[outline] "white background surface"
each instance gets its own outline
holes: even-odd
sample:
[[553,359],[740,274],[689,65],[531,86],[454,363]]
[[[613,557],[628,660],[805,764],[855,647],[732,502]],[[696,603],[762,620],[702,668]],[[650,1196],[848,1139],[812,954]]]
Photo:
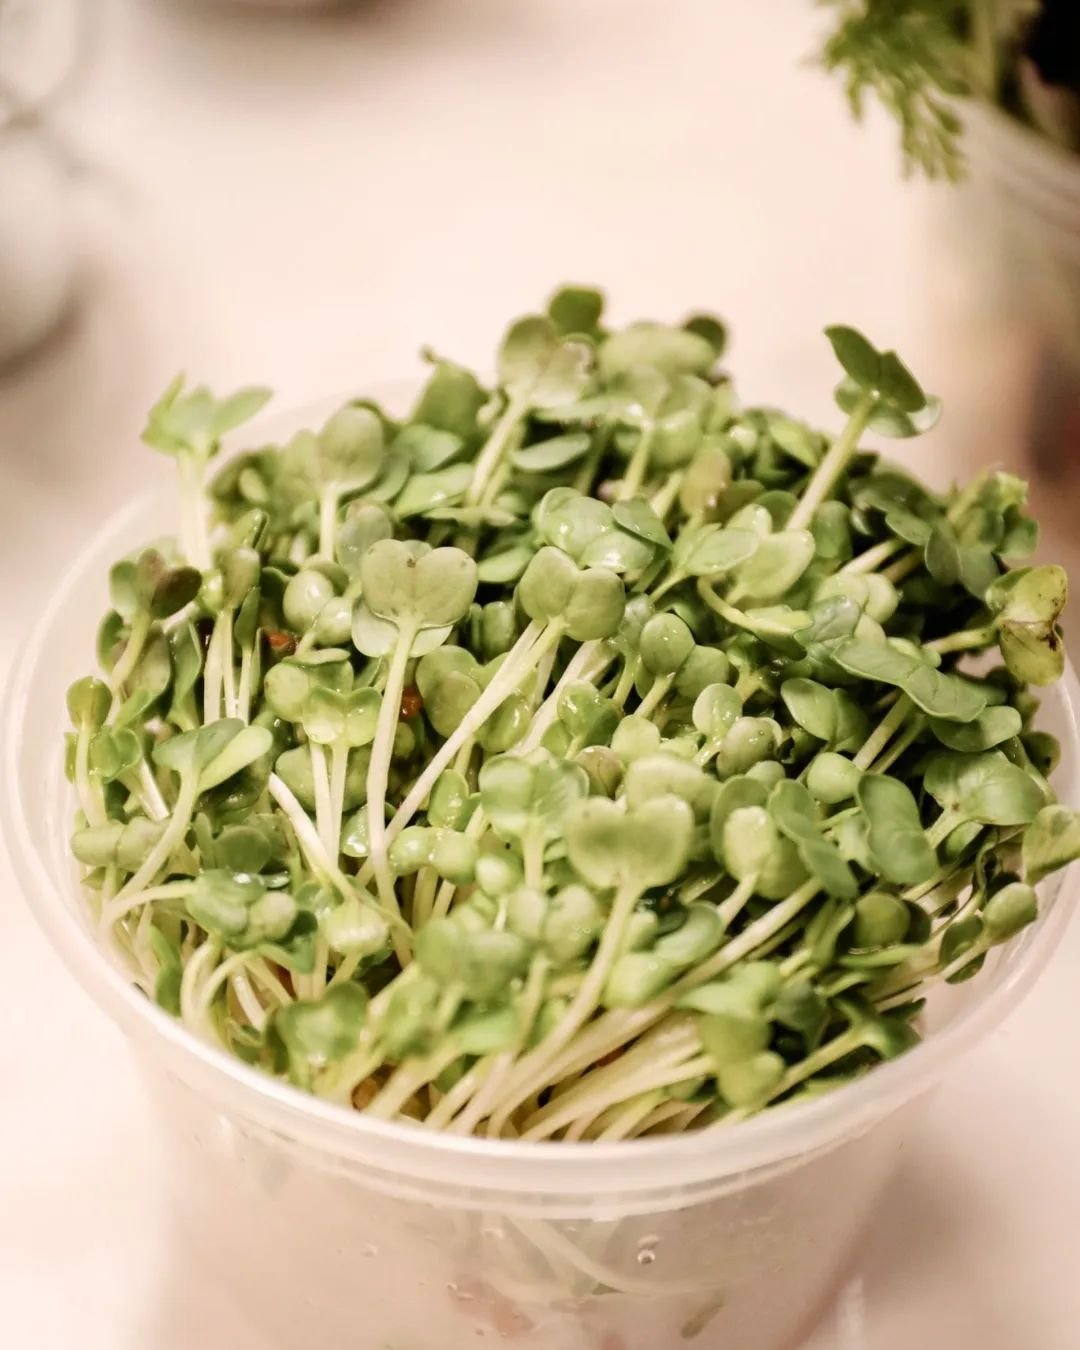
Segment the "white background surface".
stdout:
[[[57,572],[104,514],[139,485],[170,470],[136,441],[144,408],[178,367],[223,389],[242,380],[274,384],[281,406],[410,370],[420,342],[482,364],[506,317],[536,304],[563,278],[603,283],[620,317],[715,307],[734,321],[733,363],[747,396],[826,418],[833,372],[820,327],[843,319],[900,348],[918,371],[936,350],[923,190],[898,181],[890,127],[850,128],[834,87],[799,63],[811,47],[815,16],[805,0],[372,0],[348,17],[302,22],[152,0],[95,0],[97,64],[68,113],[69,130],[106,173],[84,185],[78,206],[85,256],[82,308],[65,333],[31,365],[0,379],[0,665],[19,660],[19,634]],[[151,1123],[119,1036],[75,988],[36,931],[0,858],[0,1344],[9,1350],[267,1350],[217,1288],[178,1276]],[[1080,1090],[1070,1069],[1079,1017],[1080,925],[1076,925],[1036,993],[935,1097],[867,1243],[857,1278],[812,1350],[905,1350],[918,1343],[960,1350],[1077,1350],[1080,1321]],[[955,462],[947,426],[918,461],[941,481]]]

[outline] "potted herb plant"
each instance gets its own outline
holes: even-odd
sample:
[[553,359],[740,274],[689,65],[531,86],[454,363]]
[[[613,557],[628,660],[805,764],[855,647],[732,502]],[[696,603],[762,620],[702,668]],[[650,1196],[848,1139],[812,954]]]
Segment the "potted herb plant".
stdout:
[[1040,467],[1054,473],[1077,454],[1080,422],[1080,11],[1071,0],[825,0],[837,16],[821,50],[824,66],[842,78],[854,113],[860,116],[867,98],[877,99],[898,121],[906,167],[961,183],[955,194],[957,247],[952,261],[962,270],[974,268],[974,306],[981,326],[999,316],[1007,330],[1014,366],[1030,346],[1034,376],[1026,391],[1026,440]]
[[6,823],[16,866],[49,933],[87,985],[131,1033],[168,1127],[171,1176],[200,1248],[283,1347],[330,1344],[465,1350],[481,1335],[549,1350],[628,1350],[671,1343],[779,1350],[821,1309],[871,1212],[920,1097],[1002,1016],[1050,953],[1066,913],[1060,870],[1080,854],[1076,739],[1058,621],[1067,595],[1061,568],[1025,564],[1037,538],[1019,479],[997,472],[939,495],[865,445],[867,437],[910,438],[934,423],[939,408],[897,356],[843,326],[827,330],[839,367],[840,432],[829,436],[778,410],[740,407],[720,363],[726,331],[715,317],[611,327],[598,292],[568,287],[507,330],[491,381],[439,357],[406,409],[367,397],[268,429],[217,467],[221,439],[262,408],[266,390],[219,398],[177,380],[151,410],[143,439],[177,462],[180,487],[131,509],[76,567],[23,660],[9,702]]

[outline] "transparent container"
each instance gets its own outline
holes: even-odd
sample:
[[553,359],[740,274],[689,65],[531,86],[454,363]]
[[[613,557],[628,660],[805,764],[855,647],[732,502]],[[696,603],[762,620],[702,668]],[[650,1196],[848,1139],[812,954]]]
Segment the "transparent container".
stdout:
[[944,322],[940,369],[961,368],[959,391],[945,391],[949,426],[985,458],[1014,454],[1025,457],[1050,478],[1080,466],[1080,159],[995,106],[974,102],[963,106],[967,176],[958,186],[943,189],[938,274],[929,285],[938,323]]
[[[916,1050],[831,1095],[778,1110],[728,1130],[616,1143],[519,1143],[444,1136],[407,1123],[384,1123],[308,1097],[203,1043],[141,995],[90,933],[67,840],[74,803],[62,772],[65,688],[93,666],[94,630],[107,601],[106,568],[116,557],[174,527],[175,498],[170,486],[134,503],[111,522],[62,581],[20,661],[8,696],[0,814],[20,885],[43,927],[85,990],[126,1031],[154,1101],[171,1156],[166,1172],[180,1213],[205,1261],[279,1350],[471,1350],[488,1343],[534,1350],[788,1350],[810,1328],[842,1279],[927,1092],[1006,1015],[1051,955],[1067,917],[1062,874],[1044,886],[1040,920],[992,959],[979,979],[931,1000],[928,1037]],[[1057,786],[1063,800],[1077,801],[1076,685],[1071,673],[1045,700],[1043,722],[1065,745]],[[277,435],[316,420],[325,407],[273,428]]]

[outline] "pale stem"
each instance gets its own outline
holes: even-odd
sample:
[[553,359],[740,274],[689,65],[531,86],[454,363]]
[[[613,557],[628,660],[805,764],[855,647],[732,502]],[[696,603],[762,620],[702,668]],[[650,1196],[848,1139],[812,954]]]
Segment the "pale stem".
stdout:
[[897,537],[884,540],[865,550],[842,566],[839,570],[840,575],[862,574],[875,571],[897,553],[903,551],[907,546],[907,541]]
[[328,765],[325,746],[313,740],[308,741],[315,798],[317,831],[327,856],[334,860],[336,855],[332,846],[331,827],[332,807]]
[[874,393],[864,393],[855,406],[844,429],[831,446],[815,470],[786,527],[789,531],[807,528],[819,506],[827,499],[857,449],[859,440],[866,427],[875,402]]
[[656,677],[651,687],[635,711],[636,716],[647,718],[655,711],[666,696],[674,684],[676,676],[674,672],[666,675]]
[[854,757],[853,762],[856,768],[866,771],[882,752],[913,710],[913,704],[907,695],[899,695],[878,726]]
[[476,506],[480,501],[489,478],[494,472],[507,449],[516,431],[518,423],[528,408],[528,401],[511,399],[507,404],[475,462],[472,480],[464,497],[465,506]]
[[140,867],[118,892],[117,899],[126,898],[143,889],[167,862],[175,849],[182,842],[190,824],[191,814],[198,796],[198,771],[193,767],[181,777],[180,786],[173,811],[165,830]]
[[108,819],[100,793],[95,787],[89,768],[89,747],[92,734],[89,726],[80,726],[76,737],[75,758],[75,780],[80,806],[89,826],[98,827],[107,824]]
[[[388,844],[406,827],[423,804],[440,776],[452,763],[461,746],[472,738],[490,716],[518,686],[530,668],[549,645],[557,643],[562,635],[562,627],[554,623],[545,628],[533,621],[526,628],[489,684],[452,734],[437,751],[400,805],[386,829],[386,840]],[[360,873],[362,879],[369,877],[372,872],[370,859]]]
[[402,624],[388,669],[367,775],[367,808],[369,851],[368,866],[374,874],[381,906],[391,919],[393,944],[402,966],[410,960],[410,944],[402,931],[400,908],[387,857],[388,838],[385,816],[386,792],[411,645],[418,629]]
[[564,1049],[595,1011],[610,971],[621,949],[626,927],[640,893],[640,885],[635,881],[623,881],[617,891],[599,944],[585,979],[557,1027],[533,1050],[521,1059],[514,1077],[515,1098],[503,1104],[495,1119],[495,1132],[501,1134],[506,1120],[513,1111],[529,1094],[534,1077],[545,1075],[560,1051]]
[[318,550],[321,557],[333,561],[336,537],[338,504],[339,498],[336,486],[331,486],[323,490],[320,499],[319,526],[319,545]]
[[123,651],[108,676],[108,683],[113,696],[114,707],[121,694],[123,686],[132,674],[142,653],[152,622],[149,613],[137,612],[132,620],[128,638]]
[[653,442],[656,430],[655,423],[651,423],[641,429],[638,439],[627,466],[626,472],[618,489],[618,497],[625,500],[634,496],[640,488],[646,474]]

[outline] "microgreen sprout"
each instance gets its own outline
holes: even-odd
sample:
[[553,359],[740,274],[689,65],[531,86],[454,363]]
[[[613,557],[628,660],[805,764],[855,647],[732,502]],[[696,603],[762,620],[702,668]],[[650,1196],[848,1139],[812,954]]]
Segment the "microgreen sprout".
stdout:
[[1034,725],[1034,687],[1061,675],[1065,576],[1057,567],[1024,565],[1036,539],[1020,481],[997,473],[939,495],[865,446],[866,437],[918,435],[939,411],[898,357],[845,327],[827,330],[842,371],[836,399],[847,420],[832,438],[780,412],[740,408],[720,368],[724,327],[711,317],[610,329],[599,292],[569,287],[507,332],[492,389],[463,367],[437,357],[410,415],[399,421],[368,400],[351,401],[318,429],[228,458],[204,491],[203,476],[223,437],[265,401],[257,389],[219,400],[175,382],[151,412],[145,439],[180,463],[180,534],[115,564],[98,644],[102,671],[71,686],[68,768],[78,806],[72,845],[96,920],[148,997],[233,1053],[324,1098],[455,1132],[532,1139],[622,1139],[655,1129],[724,1124],[858,1075],[917,1041],[921,1000],[937,983],[967,978],[1038,914],[1038,882],[1080,855],[1080,817],[1053,795],[1056,744]]

